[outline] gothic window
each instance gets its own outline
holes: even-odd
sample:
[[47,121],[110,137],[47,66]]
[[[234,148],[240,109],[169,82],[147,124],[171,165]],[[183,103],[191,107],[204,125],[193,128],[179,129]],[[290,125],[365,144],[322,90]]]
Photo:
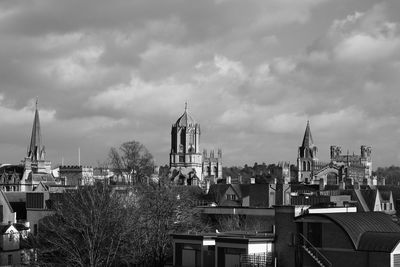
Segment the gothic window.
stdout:
[[189,144],[192,145],[194,144],[194,132],[192,129],[189,134]]
[[311,166],[310,162],[307,162],[307,171],[310,171],[311,170]]
[[302,170],[305,171],[306,171],[306,162],[304,160],[303,165],[303,166]]

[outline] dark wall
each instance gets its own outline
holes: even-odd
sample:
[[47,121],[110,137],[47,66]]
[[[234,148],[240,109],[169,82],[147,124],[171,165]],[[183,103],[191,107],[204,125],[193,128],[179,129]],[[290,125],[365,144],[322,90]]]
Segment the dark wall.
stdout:
[[279,267],[295,267],[295,252],[296,244],[295,246],[296,238],[296,225],[294,221],[294,206],[275,206],[275,228],[276,232],[275,245],[275,251]]

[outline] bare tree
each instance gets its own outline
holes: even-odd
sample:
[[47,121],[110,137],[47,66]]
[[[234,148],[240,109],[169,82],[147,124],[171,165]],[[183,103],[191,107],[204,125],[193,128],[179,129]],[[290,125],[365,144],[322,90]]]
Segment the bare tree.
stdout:
[[111,148],[108,155],[110,164],[116,174],[121,176],[128,177],[129,182],[135,183],[140,182],[144,182],[146,177],[148,177],[152,174],[154,167],[153,157],[144,145],[137,141],[130,141],[122,144],[119,149]]
[[61,194],[57,201],[53,202],[54,214],[43,219],[40,225],[40,231],[33,243],[37,253],[38,263],[43,266],[105,266],[128,265],[134,256],[123,253],[131,239],[135,240],[137,236],[136,227],[138,220],[136,209],[136,202],[129,198],[129,194],[119,194],[111,191],[110,187],[102,184],[97,184],[93,186],[87,186]]
[[141,249],[141,257],[139,262],[147,266],[164,266],[169,255],[171,255],[172,247],[171,233],[176,232],[198,231],[196,232],[208,231],[208,226],[202,222],[199,212],[194,208],[198,201],[196,193],[191,191],[190,187],[180,187],[156,184],[151,184],[148,186],[142,187],[140,193],[140,207],[139,212],[141,220],[139,225],[142,237],[139,242]]

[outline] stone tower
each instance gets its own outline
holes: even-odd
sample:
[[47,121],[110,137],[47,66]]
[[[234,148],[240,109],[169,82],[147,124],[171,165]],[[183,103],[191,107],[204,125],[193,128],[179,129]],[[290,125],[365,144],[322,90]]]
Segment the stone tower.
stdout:
[[38,108],[36,100],[36,105],[34,119],[33,123],[31,136],[29,145],[27,149],[27,156],[23,159],[24,167],[24,173],[21,182],[21,191],[25,191],[28,189],[25,187],[29,184],[31,185],[39,181],[35,181],[35,175],[47,174],[45,176],[41,175],[44,183],[48,180],[43,178],[48,176],[51,172],[51,162],[45,160],[45,148],[42,144],[42,139]]
[[187,102],[185,105],[185,110],[182,116],[172,125],[171,136],[170,166],[171,177],[177,184],[194,185],[199,185],[203,181],[202,172],[202,154],[199,147],[200,137],[200,126],[188,113]]
[[208,154],[207,150],[205,150],[204,148],[203,153],[203,177],[213,183],[217,183],[217,179],[222,179],[222,150],[218,148],[217,155],[215,155],[214,150],[211,150],[209,154]]
[[363,166],[365,166],[365,176],[367,179],[371,179],[372,175],[372,162],[371,155],[372,149],[370,146],[362,145],[360,149],[361,149],[360,161]]
[[298,181],[307,183],[311,181],[312,177],[313,169],[316,162],[318,161],[317,156],[317,152],[318,150],[313,141],[309,122],[308,120],[302,144],[299,148],[298,151],[297,165],[298,169]]

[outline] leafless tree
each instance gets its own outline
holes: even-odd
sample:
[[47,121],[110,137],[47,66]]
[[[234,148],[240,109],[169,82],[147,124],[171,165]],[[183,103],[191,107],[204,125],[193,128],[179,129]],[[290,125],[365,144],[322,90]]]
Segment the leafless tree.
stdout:
[[148,186],[143,187],[140,193],[140,201],[141,205],[139,211],[141,219],[140,226],[140,230],[143,237],[140,241],[140,246],[142,249],[140,263],[149,266],[164,266],[166,262],[168,255],[171,255],[172,246],[171,233],[193,231],[203,232],[209,229],[207,225],[202,222],[200,215],[194,207],[198,201],[195,192],[192,192],[190,188],[156,184],[151,184]]
[[126,177],[134,184],[138,182],[144,182],[146,178],[152,174],[154,167],[153,157],[144,145],[137,141],[131,141],[121,144],[120,149],[111,148],[108,156],[110,164],[116,174]]
[[102,184],[97,184],[93,186],[87,186],[63,193],[53,205],[54,215],[44,218],[40,225],[40,232],[33,242],[37,252],[38,263],[43,266],[104,266],[127,265],[136,256],[122,253],[126,250],[125,246],[133,239],[137,239],[136,225],[138,221],[136,210],[136,203],[127,193],[121,194],[112,191],[110,187]]

